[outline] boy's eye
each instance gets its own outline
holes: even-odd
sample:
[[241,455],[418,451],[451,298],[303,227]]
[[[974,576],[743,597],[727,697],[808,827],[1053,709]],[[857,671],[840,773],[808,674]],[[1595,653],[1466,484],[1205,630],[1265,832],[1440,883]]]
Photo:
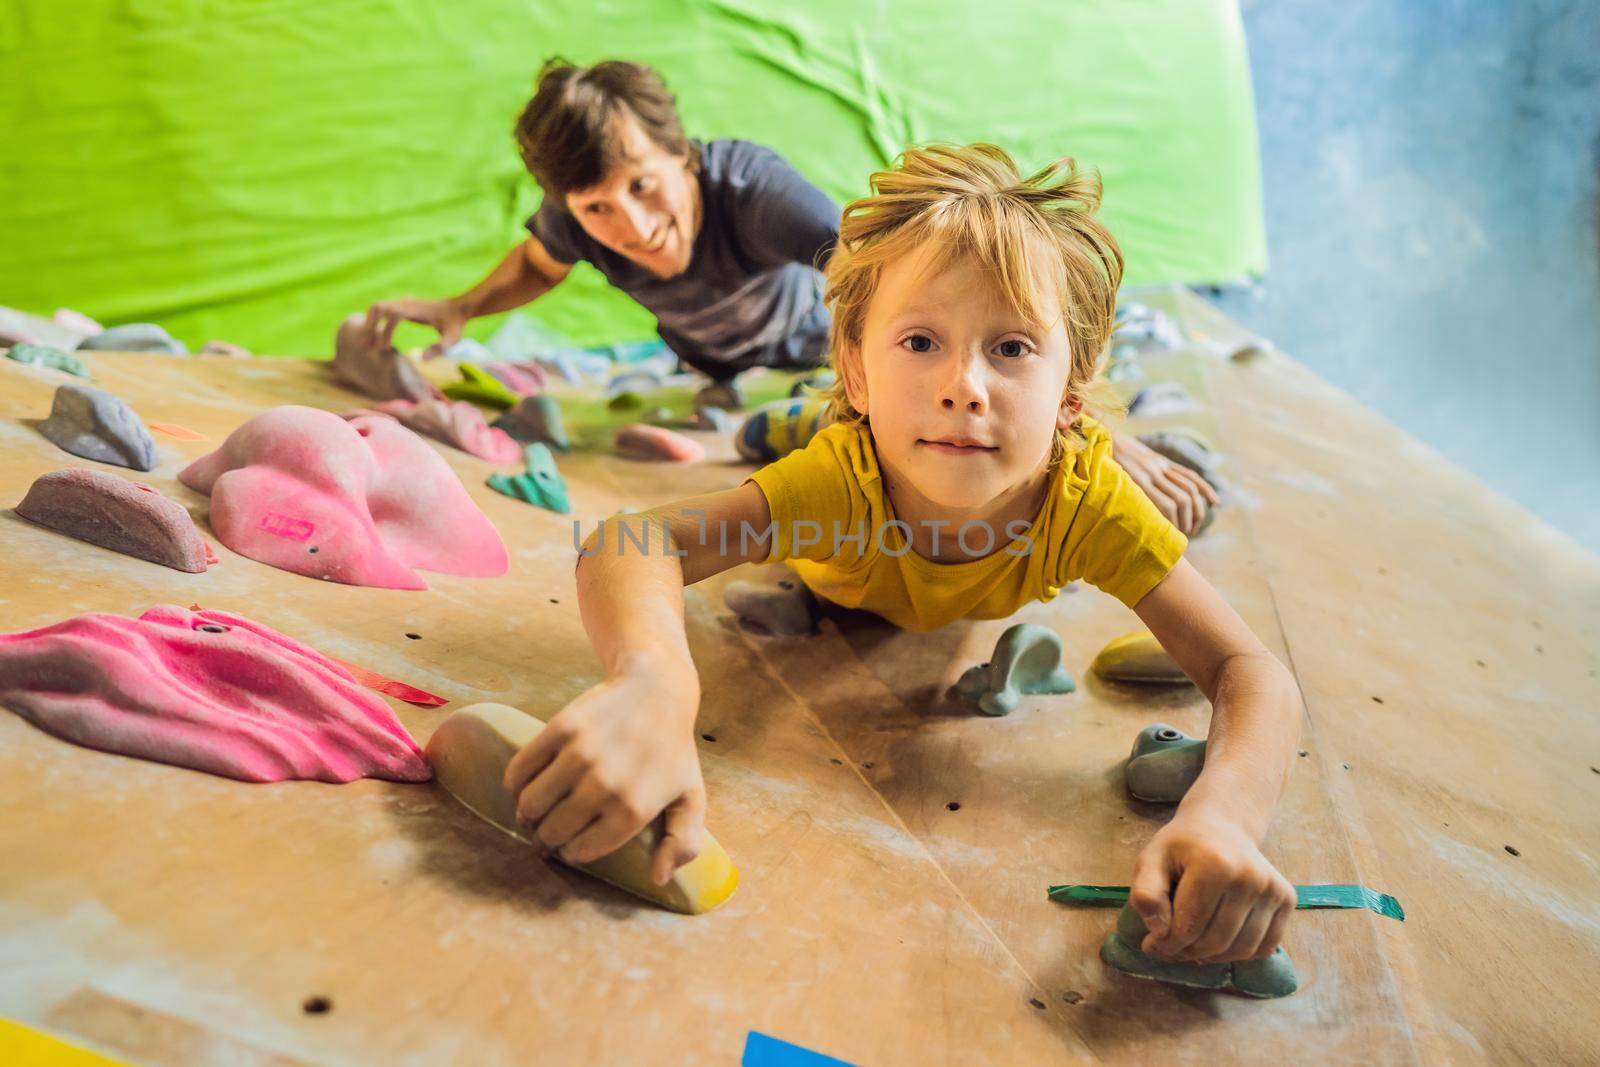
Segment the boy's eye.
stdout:
[[924,353],[931,351],[932,343],[931,339],[923,335],[913,335],[905,342],[913,352]]
[[1010,358],[1017,358],[1026,354],[1026,349],[1022,341],[1014,340],[1007,340],[1000,343],[998,350],[1003,357]]

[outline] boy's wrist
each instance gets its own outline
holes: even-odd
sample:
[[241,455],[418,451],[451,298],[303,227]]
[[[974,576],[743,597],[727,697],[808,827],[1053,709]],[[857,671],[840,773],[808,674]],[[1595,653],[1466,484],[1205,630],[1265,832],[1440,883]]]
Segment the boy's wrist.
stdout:
[[689,698],[685,703],[691,709],[697,710],[700,694],[698,674],[692,660],[686,652],[652,650],[633,651],[620,657],[609,672],[614,680],[643,680]]
[[1206,767],[1181,802],[1180,809],[1185,816],[1198,816],[1210,821],[1221,821],[1236,826],[1258,843],[1264,838],[1274,806],[1271,800],[1262,801],[1253,797],[1253,783],[1231,772],[1227,767]]

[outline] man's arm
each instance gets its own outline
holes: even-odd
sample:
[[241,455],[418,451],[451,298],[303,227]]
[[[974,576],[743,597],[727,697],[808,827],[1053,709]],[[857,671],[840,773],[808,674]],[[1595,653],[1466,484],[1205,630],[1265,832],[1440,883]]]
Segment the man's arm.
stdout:
[[368,309],[367,327],[375,343],[388,346],[397,325],[405,320],[436,328],[441,338],[430,354],[437,355],[460,339],[465,325],[471,318],[514,309],[537,299],[565,279],[572,266],[555,260],[537,238],[531,236],[511,250],[486,278],[459,296],[441,300],[407,298],[376,303]]

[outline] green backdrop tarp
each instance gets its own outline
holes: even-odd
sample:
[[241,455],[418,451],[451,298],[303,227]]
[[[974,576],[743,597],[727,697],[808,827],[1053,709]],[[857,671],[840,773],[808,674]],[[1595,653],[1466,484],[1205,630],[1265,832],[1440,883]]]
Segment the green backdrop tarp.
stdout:
[[[988,5],[964,0],[585,0],[73,0],[0,0],[0,235],[0,303],[45,315],[65,304],[111,323],[156,320],[193,346],[218,336],[266,353],[327,354],[338,318],[386,296],[448,296],[478,281],[511,245],[539,195],[517,159],[510,131],[542,59],[558,53],[580,63],[619,56],[655,65],[669,82],[692,137],[743,137],[772,146],[841,202],[864,192],[867,177],[909,142],[994,140],[1031,168],[1064,153],[1100,167],[1108,186],[1104,215],[1125,248],[1129,282],[1226,282],[1263,271],[1265,255],[1253,110],[1242,27],[1234,0],[1032,0]],[[651,335],[654,320],[583,267],[533,309],[544,324],[586,345]],[[483,319],[468,332],[483,337],[496,323]],[[432,339],[418,326],[403,344]]]

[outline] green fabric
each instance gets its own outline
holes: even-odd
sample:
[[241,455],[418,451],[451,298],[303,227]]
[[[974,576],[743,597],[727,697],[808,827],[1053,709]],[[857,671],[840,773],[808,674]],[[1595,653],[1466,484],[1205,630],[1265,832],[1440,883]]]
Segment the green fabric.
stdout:
[[[1134,4],[1029,1],[1000,12],[969,0],[817,0],[804,6],[770,0],[460,0],[446,5],[424,0],[211,0],[207,4],[77,0],[68,18],[52,0],[0,0],[0,63],[7,72],[0,117],[8,164],[0,170],[0,231],[7,235],[0,300],[37,314],[71,306],[109,323],[154,320],[194,347],[220,337],[266,353],[329,355],[339,318],[382,297],[451,295],[478,281],[519,238],[539,195],[517,159],[510,131],[542,59],[558,53],[581,63],[621,56],[656,65],[674,90],[691,136],[745,138],[771,145],[840,202],[863,193],[868,176],[910,141],[992,139],[1033,167],[1063,153],[1100,166],[1109,188],[1104,214],[1128,256],[1128,282],[1221,282],[1263,270],[1265,257],[1251,91],[1241,21],[1234,0],[1149,0]],[[543,326],[583,345],[651,335],[653,318],[583,267],[535,308]],[[407,325],[397,339],[403,347],[432,342],[432,331]],[[481,319],[468,333],[487,338],[498,322]]]

